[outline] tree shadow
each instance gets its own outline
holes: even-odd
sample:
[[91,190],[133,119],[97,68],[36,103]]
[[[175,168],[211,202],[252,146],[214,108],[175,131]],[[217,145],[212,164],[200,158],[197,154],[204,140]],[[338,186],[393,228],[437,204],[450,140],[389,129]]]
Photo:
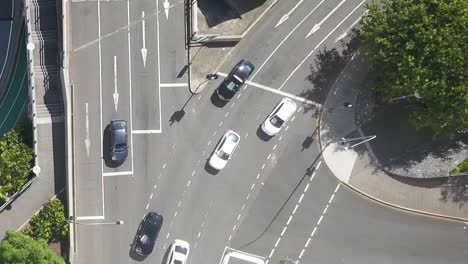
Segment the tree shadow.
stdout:
[[[355,31],[353,31],[348,42],[341,40],[341,46],[336,48],[328,49],[325,45],[324,49],[319,51],[310,67],[310,74],[304,79],[312,85],[307,89],[302,91],[298,95],[316,103],[323,104],[331,88],[337,79],[347,63],[348,63],[357,50],[361,42]],[[306,113],[312,110],[316,110],[315,106],[307,103],[303,103],[304,112]],[[313,117],[317,117],[318,111],[313,112]]]
[[463,207],[463,206],[468,200],[468,176],[453,176],[448,178],[448,183],[441,187],[441,200],[445,202],[451,200],[454,202],[459,204],[459,208]]
[[266,0],[227,0],[223,1],[217,0],[198,0],[198,7],[204,16],[207,23],[208,27],[212,28],[226,21],[234,19],[242,19],[242,15],[264,4]]

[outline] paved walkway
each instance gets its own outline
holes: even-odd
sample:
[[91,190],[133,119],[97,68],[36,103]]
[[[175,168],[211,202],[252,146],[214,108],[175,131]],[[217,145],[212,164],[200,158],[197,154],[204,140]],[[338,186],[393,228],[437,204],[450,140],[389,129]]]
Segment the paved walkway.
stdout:
[[[331,89],[327,98],[321,115],[320,128],[320,141],[325,162],[338,179],[352,188],[372,198],[400,208],[436,215],[459,219],[463,221],[468,221],[468,205],[463,204],[468,200],[468,194],[465,184],[449,184],[445,178],[429,179],[420,179],[404,177],[392,174],[390,175],[383,171],[370,144],[366,143],[347,150],[344,145],[340,143],[342,137],[349,139],[364,136],[361,129],[356,125],[356,107],[346,108],[345,103],[357,105],[361,88],[363,87],[369,70],[361,54],[357,53],[347,65]],[[393,144],[401,143],[396,137]]]

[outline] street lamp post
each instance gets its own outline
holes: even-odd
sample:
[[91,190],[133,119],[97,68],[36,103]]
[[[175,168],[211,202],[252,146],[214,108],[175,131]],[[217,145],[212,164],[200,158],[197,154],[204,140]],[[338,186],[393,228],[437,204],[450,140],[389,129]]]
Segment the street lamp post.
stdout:
[[110,222],[100,222],[88,223],[78,222],[74,221],[73,215],[72,217],[71,215],[67,221],[68,223],[82,225],[123,225],[124,223],[124,221],[123,220],[119,220]]
[[415,90],[414,94],[410,95],[400,96],[401,97],[392,98],[388,101],[391,101],[389,102],[401,99],[406,99],[410,97],[414,97],[418,99],[421,99],[422,97],[417,90],[416,92]]
[[[347,145],[345,147],[346,151],[347,150],[356,146],[362,144],[371,140],[377,137],[375,136],[377,135],[374,135],[370,136],[366,136],[355,138],[345,139],[347,138],[342,137],[341,139],[341,143],[344,144],[346,143]],[[358,140],[362,140],[362,141],[357,143],[350,146],[347,143],[351,142],[352,141],[356,141]]]

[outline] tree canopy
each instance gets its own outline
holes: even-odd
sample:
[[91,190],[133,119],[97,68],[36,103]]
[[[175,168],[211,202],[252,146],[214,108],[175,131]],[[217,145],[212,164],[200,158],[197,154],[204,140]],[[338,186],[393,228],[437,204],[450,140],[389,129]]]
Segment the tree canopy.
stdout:
[[35,240],[32,238],[19,232],[8,230],[5,237],[0,243],[0,263],[31,264],[65,264],[64,260],[48,249],[46,242],[43,240]]
[[422,98],[418,99],[411,97],[412,104],[406,104],[410,111],[411,121],[418,127],[431,127],[435,132],[452,134],[466,128],[468,123],[468,67],[467,63],[468,45],[468,1],[464,0],[418,0],[414,1],[398,0],[384,0],[378,4],[374,2],[367,6],[368,12],[362,21],[361,37],[366,47],[365,51],[372,64],[372,75],[376,80],[376,91],[383,99],[388,100],[395,97],[410,96],[417,92]]
[[3,138],[0,142],[0,198],[6,199],[7,194],[11,195],[21,188],[27,180],[29,175],[31,166],[30,162],[32,158],[32,149],[23,142],[21,136],[17,130],[11,130],[5,134]]

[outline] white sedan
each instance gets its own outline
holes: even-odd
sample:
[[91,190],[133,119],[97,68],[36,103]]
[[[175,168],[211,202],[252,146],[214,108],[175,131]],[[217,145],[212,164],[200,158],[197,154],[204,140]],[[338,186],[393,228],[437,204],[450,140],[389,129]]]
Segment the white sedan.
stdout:
[[171,247],[167,260],[166,264],[186,264],[188,256],[189,256],[190,246],[188,242],[181,240],[177,240],[177,239],[172,243]]
[[231,157],[238,144],[240,140],[240,136],[234,131],[228,130],[224,135],[216,147],[215,150],[209,160],[209,165],[215,169],[220,170],[224,168]]
[[267,135],[272,136],[276,135],[294,113],[296,111],[297,107],[295,102],[288,98],[283,98],[268,116],[262,125],[262,129]]

